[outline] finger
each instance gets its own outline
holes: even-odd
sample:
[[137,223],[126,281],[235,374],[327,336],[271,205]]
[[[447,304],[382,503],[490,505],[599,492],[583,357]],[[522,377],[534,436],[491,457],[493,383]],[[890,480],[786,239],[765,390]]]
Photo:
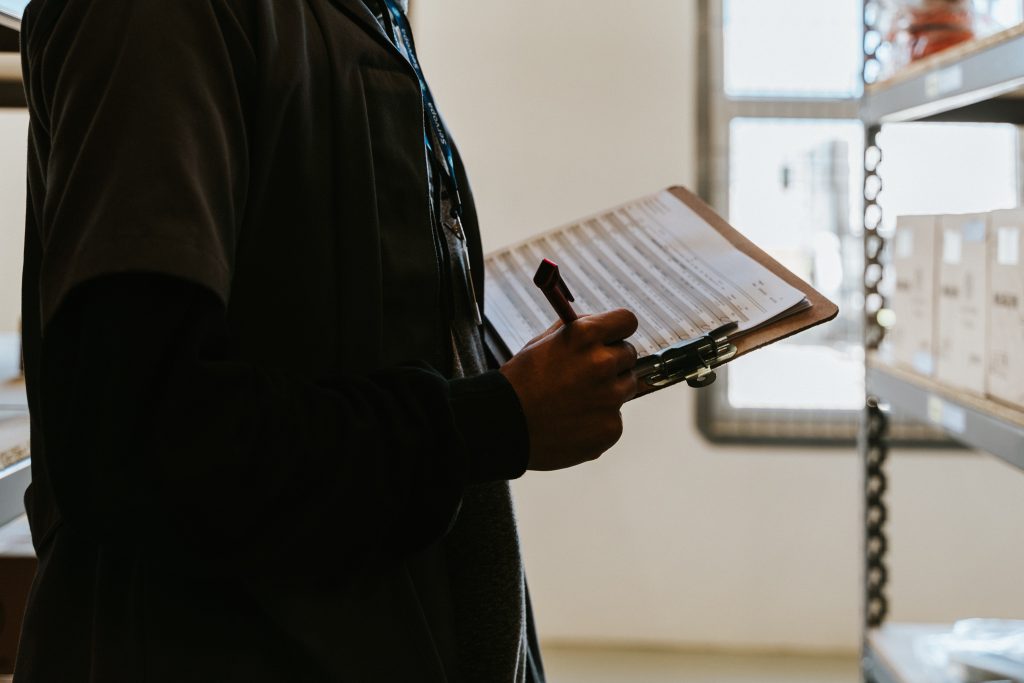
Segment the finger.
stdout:
[[609,416],[607,420],[603,431],[600,448],[602,453],[613,447],[620,439],[624,431],[624,425],[621,412],[617,410],[613,415]]
[[632,312],[625,309],[617,309],[588,317],[585,321],[581,321],[587,328],[593,340],[602,343],[611,343],[623,340],[636,332],[639,325],[638,319]]
[[639,382],[634,374],[627,372],[616,379],[614,389],[616,398],[620,406],[634,398],[637,394],[639,390]]
[[[562,320],[556,320],[549,328],[529,341],[524,345],[523,350],[527,349],[548,338],[553,334],[561,331],[567,327]],[[578,319],[585,319],[591,317],[591,315],[586,313],[582,313],[578,315]]]
[[634,398],[639,390],[639,381],[633,373],[627,371],[616,376],[599,383],[591,397],[592,404],[602,410],[612,409],[618,410],[627,402]]
[[621,374],[630,370],[636,365],[638,358],[638,354],[634,346],[626,340],[608,345],[608,349],[613,353],[615,359],[614,372],[616,375]]
[[564,323],[560,320],[557,320],[543,332],[536,336],[525,344],[523,348],[525,349],[533,346],[564,327]]

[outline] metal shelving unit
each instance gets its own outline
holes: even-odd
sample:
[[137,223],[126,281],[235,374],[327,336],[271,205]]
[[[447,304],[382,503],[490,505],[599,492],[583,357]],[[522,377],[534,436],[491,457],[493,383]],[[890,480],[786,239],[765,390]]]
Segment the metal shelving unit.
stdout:
[[869,358],[867,373],[867,387],[872,395],[885,398],[894,412],[937,427],[965,446],[993,455],[1024,471],[1024,413],[991,400],[957,391],[909,371],[885,365]]
[[[23,380],[7,381],[6,368],[2,368],[0,374],[0,527],[24,512],[23,495],[31,480],[31,472],[29,456],[30,424]],[[22,81],[19,47],[20,13],[17,8],[17,2],[0,1],[0,107],[25,107],[25,99]]]
[[21,24],[21,20],[5,9],[0,9],[0,26],[14,30],[19,31]]
[[20,49],[19,41],[20,19],[16,17],[10,0],[0,0],[0,107],[19,108],[26,106],[24,89],[22,83]]
[[914,649],[914,643],[919,637],[946,633],[949,629],[931,625],[918,625],[908,624],[882,626],[868,634],[865,655],[863,664],[866,678],[881,683],[904,683],[928,680],[928,670],[920,663]]
[[[860,115],[866,127],[865,184],[865,330],[867,399],[859,440],[864,474],[864,628],[862,672],[867,683],[916,683],[930,678],[914,653],[913,643],[920,636],[945,632],[951,627],[886,624],[888,578],[885,493],[888,485],[885,468],[890,448],[888,435],[891,412],[930,424],[967,447],[986,452],[1024,471],[1024,413],[985,398],[972,396],[904,370],[884,364],[876,352],[885,333],[876,316],[886,303],[879,287],[883,276],[885,238],[881,231],[882,213],[878,200],[883,185],[878,170],[883,153],[876,140],[884,123],[920,121],[993,122],[1024,124],[1024,25],[953,48],[913,65],[890,80],[866,86]],[[866,19],[877,14],[876,0],[865,0],[865,74],[876,60],[877,34]]]
[[29,453],[29,436],[30,432],[28,411],[25,402],[24,383],[20,381],[7,383],[0,381],[0,526],[24,513],[23,495],[31,480]]
[[997,34],[952,48],[910,66],[892,78],[866,87],[861,114],[862,119],[869,125],[907,121],[955,121],[1024,123],[1024,109],[1020,101],[1024,94],[1024,24]]

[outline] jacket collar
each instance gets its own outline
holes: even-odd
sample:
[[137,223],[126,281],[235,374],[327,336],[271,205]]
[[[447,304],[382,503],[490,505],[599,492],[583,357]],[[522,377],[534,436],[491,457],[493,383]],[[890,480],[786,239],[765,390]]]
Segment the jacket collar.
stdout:
[[365,30],[385,45],[388,50],[402,62],[406,63],[405,59],[381,26],[372,12],[363,0],[330,0],[330,2],[361,25]]

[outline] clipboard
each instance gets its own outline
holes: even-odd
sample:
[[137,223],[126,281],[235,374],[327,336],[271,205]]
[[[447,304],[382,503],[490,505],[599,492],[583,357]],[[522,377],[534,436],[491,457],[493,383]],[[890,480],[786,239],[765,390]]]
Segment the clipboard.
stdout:
[[[639,397],[682,382],[696,388],[705,387],[715,381],[715,369],[736,358],[834,319],[838,313],[838,307],[802,279],[790,271],[731,226],[709,206],[690,191],[679,185],[666,190],[685,205],[732,246],[801,294],[807,303],[801,308],[751,330],[736,333],[734,324],[727,324],[640,359],[634,373],[641,379]],[[503,364],[513,353],[490,320],[485,320],[484,342],[494,359]],[[653,375],[659,376],[656,382],[649,381]]]
[[835,319],[839,311],[838,306],[815,290],[812,286],[790,271],[730,225],[699,197],[683,187],[675,186],[668,190],[694,211],[741,252],[747,255],[803,294],[810,303],[808,308],[737,337],[734,342],[737,348],[737,358],[750,352]]

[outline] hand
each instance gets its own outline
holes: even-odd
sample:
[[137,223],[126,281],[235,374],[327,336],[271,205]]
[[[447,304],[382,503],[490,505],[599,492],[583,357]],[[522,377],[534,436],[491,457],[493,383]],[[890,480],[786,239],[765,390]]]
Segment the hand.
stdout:
[[637,361],[637,351],[625,340],[639,328],[636,316],[627,310],[620,309],[600,314],[582,317],[568,326],[557,324],[530,342],[500,369],[517,393],[527,419],[530,443],[529,470],[554,470],[566,468],[595,459],[617,442],[623,431],[620,407],[637,393],[637,383],[631,372]]

